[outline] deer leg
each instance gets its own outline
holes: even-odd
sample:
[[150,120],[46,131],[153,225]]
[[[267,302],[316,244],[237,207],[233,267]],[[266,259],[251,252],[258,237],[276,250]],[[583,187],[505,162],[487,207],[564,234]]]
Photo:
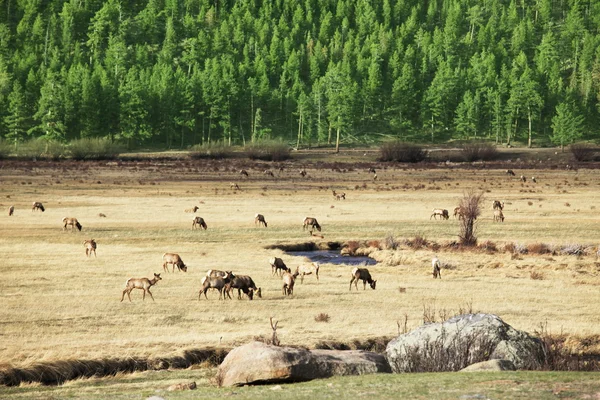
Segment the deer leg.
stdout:
[[301,284],[303,284],[304,272],[301,276]]
[[351,291],[351,288],[352,284],[355,280],[355,279],[353,276],[350,282],[349,290]]
[[152,299],[154,301],[155,301],[152,294],[149,289],[149,288],[146,290]]
[[143,301],[145,301],[145,299],[146,289],[142,288],[143,290]]
[[125,294],[127,290],[127,289],[126,289],[124,290],[123,290],[122,294],[121,303],[124,299]]
[[366,290],[366,280],[363,280],[363,290]]
[[127,294],[130,302],[132,302],[130,294],[132,289],[127,289]]
[[163,262],[163,270],[167,272],[168,274],[168,269],[166,261],[164,264]]

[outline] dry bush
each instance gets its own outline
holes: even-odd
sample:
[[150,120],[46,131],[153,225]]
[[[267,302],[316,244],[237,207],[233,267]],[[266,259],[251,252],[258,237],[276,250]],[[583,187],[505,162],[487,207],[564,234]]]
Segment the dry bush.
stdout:
[[475,142],[473,143],[467,143],[462,146],[461,153],[465,161],[469,162],[478,161],[489,161],[498,159],[499,153],[495,146],[493,144],[482,142]]
[[234,153],[232,147],[219,142],[211,142],[192,146],[189,153],[189,157],[193,159],[222,159],[231,158]]
[[530,273],[530,279],[535,280],[541,280],[545,279],[545,275],[542,272],[532,271]]
[[481,210],[480,205],[484,198],[483,192],[476,193],[472,189],[464,194],[462,199],[459,205],[463,214],[463,218],[460,219],[460,231],[459,235],[460,243],[465,246],[474,246],[477,244],[476,229],[476,219],[480,216]]
[[489,240],[486,241],[478,245],[478,248],[489,253],[494,253],[498,251],[496,243]]
[[528,245],[527,248],[529,254],[537,254],[539,255],[552,253],[552,251],[549,246],[543,243],[534,243]]
[[247,157],[253,160],[274,161],[283,161],[290,158],[290,149],[288,145],[282,142],[276,141],[260,141],[247,146],[246,151]]
[[566,202],[563,204],[567,207],[570,207],[572,205],[568,202]]
[[428,247],[429,243],[426,238],[425,238],[419,234],[418,234],[412,239],[407,239],[405,240],[405,244],[409,247],[413,249],[417,249],[426,248]]
[[324,313],[319,313],[319,314],[314,317],[316,318],[314,318],[316,322],[329,322],[330,318],[330,317],[328,314]]
[[535,331],[534,335],[538,337],[542,343],[544,351],[544,360],[538,369],[549,371],[600,371],[600,360],[596,357],[592,358],[584,355],[586,352],[580,351],[569,346],[570,337],[564,334],[553,335],[549,333],[547,322],[540,324],[540,329]]
[[532,204],[534,203],[530,201],[529,200],[527,204],[530,206],[534,205]]
[[406,288],[404,287],[399,287],[399,293],[406,293]]
[[394,250],[395,250],[398,248],[399,244],[398,242],[393,235],[392,233],[388,234],[384,240],[385,245],[385,249]]
[[355,255],[356,251],[359,249],[360,245],[361,244],[357,241],[349,241],[344,245],[345,252],[350,255]]
[[367,246],[373,248],[381,249],[381,244],[379,240],[370,240],[368,241],[367,242]]
[[394,162],[416,163],[424,160],[427,156],[427,151],[423,149],[420,145],[398,141],[393,141],[382,144],[380,148],[380,154],[379,161]]
[[592,145],[585,143],[575,143],[570,145],[570,150],[575,160],[579,162],[592,160],[597,149]]
[[511,242],[510,243],[506,243],[504,246],[504,251],[506,252],[515,253],[515,244]]

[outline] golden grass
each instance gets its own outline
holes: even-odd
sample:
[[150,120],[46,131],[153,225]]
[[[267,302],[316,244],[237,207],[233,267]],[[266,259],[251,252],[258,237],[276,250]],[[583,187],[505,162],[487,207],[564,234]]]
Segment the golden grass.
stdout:
[[[165,357],[179,354],[181,350],[214,346],[229,347],[262,335],[271,337],[270,316],[279,321],[277,333],[282,344],[314,346],[317,342],[362,340],[398,334],[398,320],[412,329],[423,322],[423,306],[433,304],[445,313],[456,312],[469,302],[475,310],[497,314],[514,327],[532,332],[545,320],[549,329],[583,337],[600,334],[596,308],[600,279],[595,256],[521,254],[517,259],[501,251],[506,243],[534,245],[596,244],[599,217],[591,207],[596,201],[600,177],[593,171],[520,170],[517,175],[536,176],[539,184],[523,183],[499,170],[380,168],[376,183],[365,168],[348,165],[346,174],[302,163],[311,178],[300,178],[297,165],[285,163],[286,170],[273,178],[262,175],[266,163],[244,165],[250,178],[240,178],[235,162],[175,161],[168,163],[156,162],[39,164],[34,168],[25,164],[5,164],[0,171],[2,209],[15,204],[15,216],[0,215],[0,253],[3,257],[0,285],[0,362],[22,366],[41,361],[138,357]],[[418,237],[437,242],[457,240],[458,222],[429,220],[432,207],[454,208],[467,188],[486,191],[483,215],[478,221],[479,242],[488,242],[483,250],[458,252],[440,249],[436,253],[445,266],[442,280],[431,279],[432,250],[407,248],[367,251],[381,263],[370,268],[378,290],[348,291],[351,266],[322,265],[318,281],[309,278],[295,286],[293,297],[282,296],[280,279],[271,275],[268,257],[280,256],[292,270],[304,260],[264,247],[280,243],[367,241],[384,243],[391,234],[399,241]],[[216,291],[198,301],[199,280],[209,268],[251,275],[263,292],[263,299],[219,301]],[[149,277],[159,271],[164,279],[151,289],[156,300],[141,301],[141,291],[132,291],[133,302],[119,302],[125,281],[131,277]],[[178,252],[189,267],[188,272],[164,273],[161,258],[164,252]],[[319,218],[325,239],[312,238],[302,231],[302,219],[307,216]],[[191,231],[192,215],[183,211],[196,205],[209,226],[207,231]],[[505,223],[492,223],[492,200],[505,200]],[[62,217],[77,217],[83,226],[83,232],[62,232]],[[98,258],[86,258],[83,239],[96,238]],[[254,214],[263,213],[270,226],[266,229],[254,227]],[[333,201],[330,188],[346,191],[346,201]],[[43,201],[47,212],[30,212],[32,201]],[[328,314],[329,323],[315,323],[315,315]],[[237,182],[242,190],[230,190],[229,182]],[[496,242],[499,253],[485,253]],[[543,275],[544,280],[532,279],[532,271]]]

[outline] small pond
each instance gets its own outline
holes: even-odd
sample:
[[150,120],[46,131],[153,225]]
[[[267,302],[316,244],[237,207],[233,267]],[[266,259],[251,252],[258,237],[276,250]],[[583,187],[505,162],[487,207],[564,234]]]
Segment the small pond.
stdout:
[[318,250],[314,251],[289,251],[285,253],[293,256],[306,257],[313,262],[328,263],[339,265],[339,264],[352,265],[374,265],[378,262],[371,258],[366,256],[342,256],[339,250]]

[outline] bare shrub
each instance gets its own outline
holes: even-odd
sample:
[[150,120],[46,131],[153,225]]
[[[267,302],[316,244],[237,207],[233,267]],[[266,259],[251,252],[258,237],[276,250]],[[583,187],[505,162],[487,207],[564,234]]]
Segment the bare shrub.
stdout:
[[398,242],[393,235],[394,234],[389,233],[386,237],[384,241],[386,249],[395,250],[398,248],[399,244]]
[[247,157],[253,160],[274,161],[283,161],[290,158],[290,149],[288,145],[279,141],[260,141],[247,146],[246,151]]
[[356,252],[360,246],[360,243],[357,241],[348,241],[346,244],[345,248],[349,255],[355,255]]
[[423,161],[427,156],[427,151],[423,149],[420,145],[398,141],[390,141],[392,142],[387,142],[381,145],[379,161],[396,162],[415,163]]
[[596,148],[590,144],[584,143],[575,143],[570,145],[570,150],[575,160],[580,162],[584,161],[588,161],[593,159]]
[[581,256],[585,254],[585,247],[579,244],[569,244],[563,246],[559,249],[559,253],[563,255],[570,255]]
[[427,248],[429,244],[429,243],[426,238],[425,238],[419,234],[418,234],[411,240],[412,239],[407,239],[405,244],[413,249]]
[[545,279],[545,275],[541,272],[533,271],[531,271],[530,275],[530,279],[535,280],[541,280]]
[[489,253],[494,253],[498,251],[496,243],[493,242],[489,240],[486,241],[478,245],[478,248]]
[[462,145],[461,153],[465,161],[469,162],[478,161],[489,161],[498,159],[499,153],[495,146],[492,144],[484,142],[474,142]]
[[480,216],[481,210],[480,205],[483,200],[484,196],[483,192],[476,193],[472,189],[464,194],[459,206],[464,217],[460,221],[460,231],[459,235],[460,243],[465,246],[474,246],[477,244],[476,229],[476,219]]
[[545,322],[540,324],[540,329],[534,331],[534,335],[538,337],[542,343],[544,351],[544,361],[539,367],[540,370],[553,371],[600,371],[600,362],[597,358],[593,358],[579,352],[575,353],[569,349],[566,343],[569,338],[564,334],[553,335],[548,330],[548,324]]
[[330,318],[330,317],[328,314],[324,313],[319,313],[319,314],[314,317],[316,318],[314,318],[316,322],[329,322]]
[[540,254],[538,255],[552,253],[552,251],[549,247],[549,246],[543,243],[534,243],[528,245],[527,248],[529,254]]
[[200,145],[196,145],[191,148],[189,153],[189,157],[193,159],[222,159],[229,158],[233,156],[233,152],[232,147],[219,142],[211,142],[209,143],[205,143]]

